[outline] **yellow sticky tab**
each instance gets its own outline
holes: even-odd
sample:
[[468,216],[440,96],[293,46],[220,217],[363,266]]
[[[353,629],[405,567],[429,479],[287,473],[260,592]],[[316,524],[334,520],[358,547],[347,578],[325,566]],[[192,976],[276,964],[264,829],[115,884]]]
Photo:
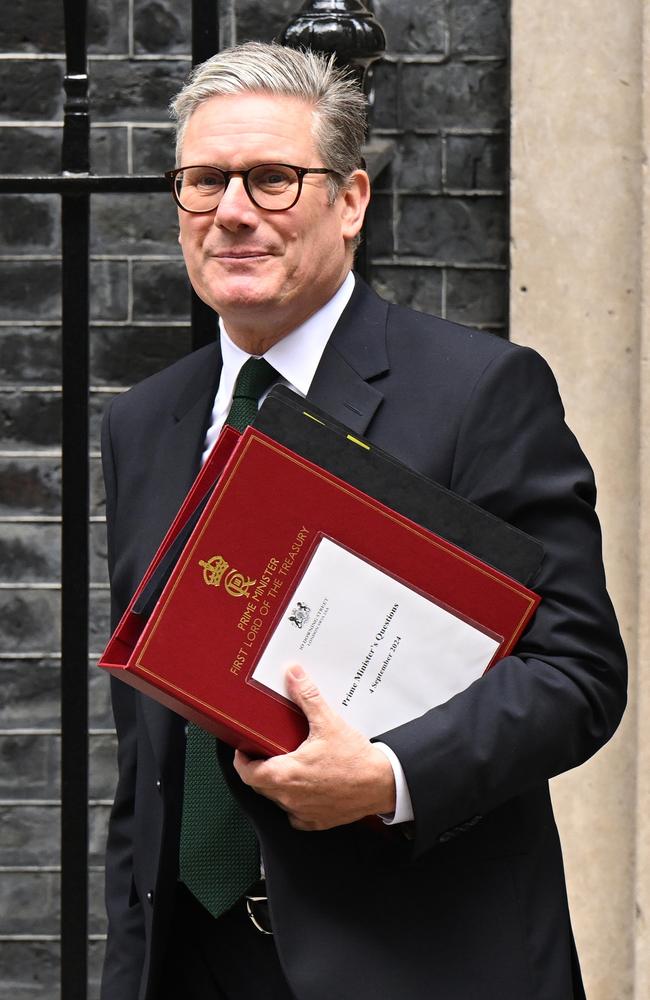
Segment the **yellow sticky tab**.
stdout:
[[348,440],[367,450],[371,450],[369,445],[353,436],[348,433],[347,438]]
[[303,411],[303,415],[316,422],[323,426],[326,426],[323,421],[320,420],[311,414],[306,411]]

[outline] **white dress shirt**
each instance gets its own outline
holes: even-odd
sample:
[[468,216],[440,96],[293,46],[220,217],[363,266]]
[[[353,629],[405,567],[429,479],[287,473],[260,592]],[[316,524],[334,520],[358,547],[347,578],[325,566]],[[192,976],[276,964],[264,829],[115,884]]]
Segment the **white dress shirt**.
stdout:
[[[303,323],[271,347],[263,356],[279,374],[282,382],[301,395],[306,396],[328,341],[354,290],[354,277],[350,271],[342,284],[329,301]],[[232,342],[220,316],[219,323],[223,366],[213,406],[210,426],[207,432],[202,457],[204,462],[221,431],[231,406],[236,381],[242,366],[251,356]],[[396,789],[396,808],[394,814],[382,817],[385,823],[394,824],[413,820],[413,812],[411,800],[403,769],[395,753],[383,743],[373,744],[386,755],[393,769]]]

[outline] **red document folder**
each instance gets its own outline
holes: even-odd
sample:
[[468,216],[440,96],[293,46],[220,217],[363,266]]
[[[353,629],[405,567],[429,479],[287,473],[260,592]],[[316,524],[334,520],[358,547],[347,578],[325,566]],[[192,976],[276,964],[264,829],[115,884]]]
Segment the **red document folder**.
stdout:
[[[253,753],[276,754],[293,750],[307,735],[306,719],[292,703],[252,679],[252,672],[281,618],[296,614],[294,593],[321,539],[329,539],[496,640],[498,646],[486,669],[510,652],[540,600],[526,587],[272,440],[251,426],[241,436],[227,428],[201,472],[101,658],[99,665],[231,744]],[[222,473],[148,620],[134,611],[147,583],[208,487]]]

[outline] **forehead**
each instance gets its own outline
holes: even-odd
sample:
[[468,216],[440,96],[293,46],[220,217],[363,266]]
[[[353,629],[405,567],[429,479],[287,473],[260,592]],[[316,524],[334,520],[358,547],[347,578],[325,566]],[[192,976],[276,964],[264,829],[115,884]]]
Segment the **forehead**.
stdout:
[[298,98],[251,93],[212,97],[201,103],[189,118],[183,140],[181,163],[204,162],[234,168],[255,162],[280,161],[306,166],[314,166],[315,149],[312,130],[313,110],[309,104]]

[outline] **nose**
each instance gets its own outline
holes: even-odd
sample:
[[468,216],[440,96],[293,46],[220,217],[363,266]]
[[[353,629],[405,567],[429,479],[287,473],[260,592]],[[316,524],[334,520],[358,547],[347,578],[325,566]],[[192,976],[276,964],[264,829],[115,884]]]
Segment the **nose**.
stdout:
[[255,228],[259,220],[256,209],[249,197],[245,189],[242,177],[235,175],[230,178],[220,202],[215,211],[214,225],[234,232],[241,228]]

